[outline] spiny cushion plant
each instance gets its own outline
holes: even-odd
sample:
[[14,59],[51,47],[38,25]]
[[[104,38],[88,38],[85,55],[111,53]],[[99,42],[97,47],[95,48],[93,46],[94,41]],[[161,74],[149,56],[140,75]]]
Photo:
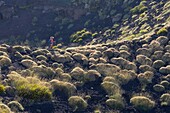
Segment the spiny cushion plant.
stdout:
[[117,109],[121,109],[125,106],[124,105],[121,100],[112,99],[108,99],[106,102],[106,103],[110,108]]
[[34,66],[31,68],[30,69],[33,73],[34,75],[39,77],[40,78],[52,79],[55,75],[56,74],[54,70],[50,67],[47,67],[43,65],[38,65],[40,66]]
[[133,63],[121,57],[117,57],[119,58],[112,58],[111,61],[112,63],[118,66],[123,69],[132,70],[136,71],[137,69],[136,65]]
[[159,92],[161,92],[165,91],[165,87],[163,85],[159,84],[155,84],[153,87],[154,91]]
[[11,59],[5,56],[0,56],[0,65],[2,68],[5,67],[10,66],[12,62],[11,63]]
[[167,67],[161,67],[159,70],[160,73],[165,74],[169,74],[170,72],[170,65],[165,66]]
[[136,108],[142,111],[147,111],[153,109],[155,106],[155,102],[144,96],[136,96],[130,99],[130,103]]
[[11,109],[6,105],[2,103],[0,103],[0,109],[1,113],[11,113]]
[[19,52],[22,53],[26,53],[25,48],[25,47],[18,45],[14,46],[13,47],[14,50]]
[[85,75],[85,81],[96,81],[100,76],[101,78],[101,75],[98,71],[94,70],[89,70]]
[[24,109],[22,105],[17,101],[12,101],[8,103],[9,108],[13,111],[17,112],[22,111],[24,111]]
[[165,93],[161,95],[160,99],[161,103],[161,106],[170,106],[170,94],[169,93]]
[[85,77],[85,72],[82,68],[78,67],[75,67],[70,73],[72,78],[74,78],[76,80],[80,81],[84,81]]
[[[167,44],[169,39],[167,38],[169,37],[163,36],[159,36],[156,40],[162,45],[166,45]],[[167,32],[168,34],[168,31]]]
[[106,81],[104,81],[101,85],[106,92],[107,93],[110,95],[116,94],[117,93],[121,93],[121,89],[119,85],[115,83]]
[[22,65],[26,67],[26,68],[30,68],[37,65],[36,62],[32,61],[34,60],[27,59],[25,59],[21,61]]
[[51,53],[46,49],[38,49],[34,51],[31,53],[31,54],[35,56],[42,55],[46,55]]
[[71,96],[68,100],[69,104],[74,110],[75,111],[81,111],[87,108],[88,104],[87,103],[82,97],[78,96]]
[[62,93],[62,96],[65,97],[69,98],[71,96],[76,92],[77,88],[72,84],[68,82],[58,81],[60,80],[54,79],[51,81],[50,82],[50,83],[53,89],[54,94],[56,93],[54,92],[59,93],[59,92]]
[[130,70],[122,70],[119,72],[115,73],[111,75],[110,76],[114,77],[117,82],[121,85],[123,85],[127,84],[130,80],[134,80],[137,76],[137,75],[134,71]]
[[136,61],[142,65],[147,65],[151,66],[152,64],[152,60],[146,56],[142,55],[137,55],[136,57]]
[[159,83],[164,86],[166,88],[168,88],[170,84],[167,80],[164,80]]
[[106,99],[106,106],[107,104],[110,108],[115,109],[123,109],[125,106],[123,99],[124,98],[120,95],[122,94],[116,93],[118,94],[111,95],[107,101]]
[[154,76],[154,73],[150,71],[145,71],[147,72],[138,74],[137,79],[138,77],[138,79],[141,84],[142,90],[146,90],[145,89],[147,85],[147,84],[152,83],[152,80]]
[[95,69],[101,74],[107,76],[113,75],[112,74],[117,72],[121,70],[118,66],[112,64],[106,63],[108,64],[102,63],[97,63],[99,64],[95,65]]

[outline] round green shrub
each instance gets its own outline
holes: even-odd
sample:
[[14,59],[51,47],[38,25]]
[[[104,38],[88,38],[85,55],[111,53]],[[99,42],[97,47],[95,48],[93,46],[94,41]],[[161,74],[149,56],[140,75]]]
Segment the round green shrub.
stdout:
[[124,85],[128,83],[129,81],[134,79],[138,76],[137,75],[134,71],[128,70],[120,70],[122,71],[112,74],[111,76],[115,78],[116,82],[114,83],[118,83],[120,85]]
[[141,65],[139,68],[142,73],[143,71],[143,73],[147,71],[153,71],[153,68],[148,65]]
[[117,83],[117,80],[115,78],[111,76],[108,76],[104,78],[103,81],[104,82],[106,81],[110,82]]
[[134,63],[127,60],[121,57],[117,57],[119,58],[112,58],[111,61],[113,64],[118,66],[123,69],[132,70],[137,71],[137,67]]
[[85,65],[88,65],[88,58],[83,54],[79,53],[75,53],[72,57],[77,61]]
[[153,55],[152,54],[151,58],[153,61],[157,60],[161,60],[164,53],[163,51],[155,51]]
[[17,59],[23,59],[23,55],[19,52],[18,51],[14,53],[14,57]]
[[30,68],[34,66],[37,66],[37,63],[32,60],[28,59],[25,59],[21,61],[21,64],[27,68]]
[[156,60],[155,62],[154,60],[153,67],[153,68],[158,69],[164,66],[166,64],[161,60]]
[[136,96],[130,99],[130,103],[136,108],[142,111],[147,111],[153,109],[155,106],[155,102],[144,96]]
[[56,62],[55,61],[52,65],[53,68],[63,68],[64,67],[63,64],[60,64]]
[[38,55],[36,58],[39,60],[45,60],[46,62],[47,58],[43,55]]
[[64,64],[65,63],[72,62],[73,61],[73,57],[72,59],[71,55],[67,54],[56,54],[52,56],[52,60],[56,61],[56,62]]
[[165,63],[169,63],[170,61],[170,52],[166,52],[162,57],[162,59]]
[[7,104],[11,110],[17,112],[24,111],[24,109],[22,105],[17,101],[12,101]]
[[70,74],[72,78],[74,78],[76,80],[80,81],[84,81],[85,77],[85,71],[81,68],[79,67],[75,67],[71,72]]
[[7,53],[8,52],[6,47],[4,47],[0,46],[0,51]]
[[162,36],[166,36],[168,32],[169,31],[165,28],[161,28],[157,33],[157,35]]
[[[102,53],[104,57],[112,58],[113,56],[116,57],[119,55],[119,51],[114,48],[110,48],[106,50]],[[123,48],[123,47],[122,46],[122,48]]]
[[161,67],[159,70],[160,73],[165,74],[169,74],[170,72],[170,65],[169,65],[165,67]]
[[113,99],[109,99],[107,100],[106,101],[106,105],[107,105],[111,108],[116,109],[120,109],[124,108],[124,103],[120,100]]
[[167,43],[169,39],[165,36],[161,36],[156,39],[161,45],[163,45],[167,44]]
[[22,57],[21,55],[22,59],[28,59],[33,60],[33,58],[31,56],[27,55],[23,55]]
[[101,85],[104,90],[105,90],[107,94],[112,95],[116,94],[117,93],[121,93],[121,92],[120,88],[118,84],[112,82],[104,81]]
[[71,77],[70,74],[66,73],[63,73],[59,75],[60,80],[65,81],[66,82],[71,81]]
[[161,106],[170,106],[170,94],[168,93],[164,93],[166,94],[162,94],[160,98],[161,104]]
[[47,67],[42,65],[38,66],[34,66],[30,69],[33,73],[35,75],[41,78],[44,78],[51,79],[55,76],[55,72],[51,67]]
[[0,50],[0,56],[4,56],[9,57],[7,53],[3,51]]
[[129,59],[131,55],[128,51],[122,50],[121,50],[119,54],[119,56],[125,59]]
[[144,73],[137,74],[139,75],[137,77],[142,86],[142,90],[146,90],[145,89],[147,85],[147,84],[152,83],[152,78],[153,80],[154,73],[150,71],[147,71]]
[[100,63],[96,65],[95,66],[95,70],[96,70],[101,74],[107,76],[113,75],[112,74],[120,71],[121,70],[118,66],[111,64]]
[[163,82],[162,80],[160,84],[164,86],[166,88],[168,88],[170,84],[167,80],[164,80]]
[[168,52],[170,52],[170,44],[165,46],[165,50]]
[[60,68],[56,68],[55,71],[56,75],[60,75],[65,72]]
[[85,80],[88,81],[96,81],[100,76],[101,78],[101,75],[98,71],[94,70],[88,70],[88,71],[85,75]]
[[152,60],[146,56],[142,55],[137,55],[136,57],[136,61],[142,65],[147,65],[151,66],[152,64]]
[[128,51],[129,51],[129,47],[125,45],[121,45],[119,48],[119,51],[123,50]]
[[16,95],[15,92],[15,88],[10,86],[6,86],[5,88],[6,90],[6,94],[10,96],[15,96]]
[[74,94],[76,92],[77,88],[72,84],[68,82],[58,81],[60,80],[52,79],[54,80],[50,81],[50,83],[54,91],[52,92],[61,92],[63,94],[63,98],[64,96],[68,98]]
[[19,52],[22,53],[26,53],[25,48],[23,46],[17,45],[15,46],[13,46],[13,48],[14,50]]
[[6,105],[2,103],[0,103],[0,112],[3,113],[11,113],[11,112],[10,108]]
[[140,55],[141,54],[142,55],[146,55],[144,56],[150,57],[151,55],[151,51],[147,48],[140,48],[137,50],[137,54]]
[[42,55],[51,55],[51,53],[46,49],[38,49],[34,51],[31,53],[31,54],[35,56]]
[[158,41],[154,40],[152,40],[149,45],[149,50],[150,48],[151,52],[160,51],[164,50],[163,49]]
[[102,56],[102,53],[99,51],[95,51],[93,52],[88,56],[91,58],[97,59]]
[[163,85],[157,84],[153,86],[154,91],[158,92],[162,92],[166,89],[165,88]]
[[20,72],[23,77],[24,75],[24,77],[32,75],[32,71],[30,69],[26,69],[24,70],[23,70]]
[[1,68],[5,67],[10,66],[12,62],[11,59],[5,56],[0,56],[0,64]]
[[69,104],[74,110],[75,111],[82,111],[86,109],[88,105],[86,101],[81,97],[77,96],[71,96],[68,100]]

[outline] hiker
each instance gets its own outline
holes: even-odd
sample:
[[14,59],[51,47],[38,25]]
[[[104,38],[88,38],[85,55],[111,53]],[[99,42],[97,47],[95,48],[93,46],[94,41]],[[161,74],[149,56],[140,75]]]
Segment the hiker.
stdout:
[[49,43],[50,43],[49,47],[51,50],[53,46],[55,41],[54,42],[54,37],[52,36],[50,36]]

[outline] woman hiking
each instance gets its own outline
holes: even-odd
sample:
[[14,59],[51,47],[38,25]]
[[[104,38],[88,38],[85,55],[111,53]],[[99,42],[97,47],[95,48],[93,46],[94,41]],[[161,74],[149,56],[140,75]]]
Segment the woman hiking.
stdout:
[[50,36],[49,43],[50,43],[49,48],[50,49],[52,49],[55,41],[54,40],[54,36]]

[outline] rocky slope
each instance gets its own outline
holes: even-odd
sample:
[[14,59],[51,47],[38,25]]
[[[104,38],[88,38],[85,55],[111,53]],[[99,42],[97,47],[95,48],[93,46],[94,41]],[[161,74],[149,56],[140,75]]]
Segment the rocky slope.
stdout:
[[17,45],[13,46],[2,44],[0,48],[1,81],[0,90],[1,99],[0,110],[6,113],[14,112],[43,113],[69,113],[73,112],[90,113],[110,112],[123,113],[127,112],[136,113],[148,112],[161,113],[169,113],[170,99],[169,87],[170,83],[169,75],[170,73],[170,24],[168,24],[157,32],[157,34],[148,35],[146,38],[134,39],[130,41],[116,41],[111,43],[68,48],[64,49],[57,49],[50,51],[46,49],[31,49],[30,47]]

